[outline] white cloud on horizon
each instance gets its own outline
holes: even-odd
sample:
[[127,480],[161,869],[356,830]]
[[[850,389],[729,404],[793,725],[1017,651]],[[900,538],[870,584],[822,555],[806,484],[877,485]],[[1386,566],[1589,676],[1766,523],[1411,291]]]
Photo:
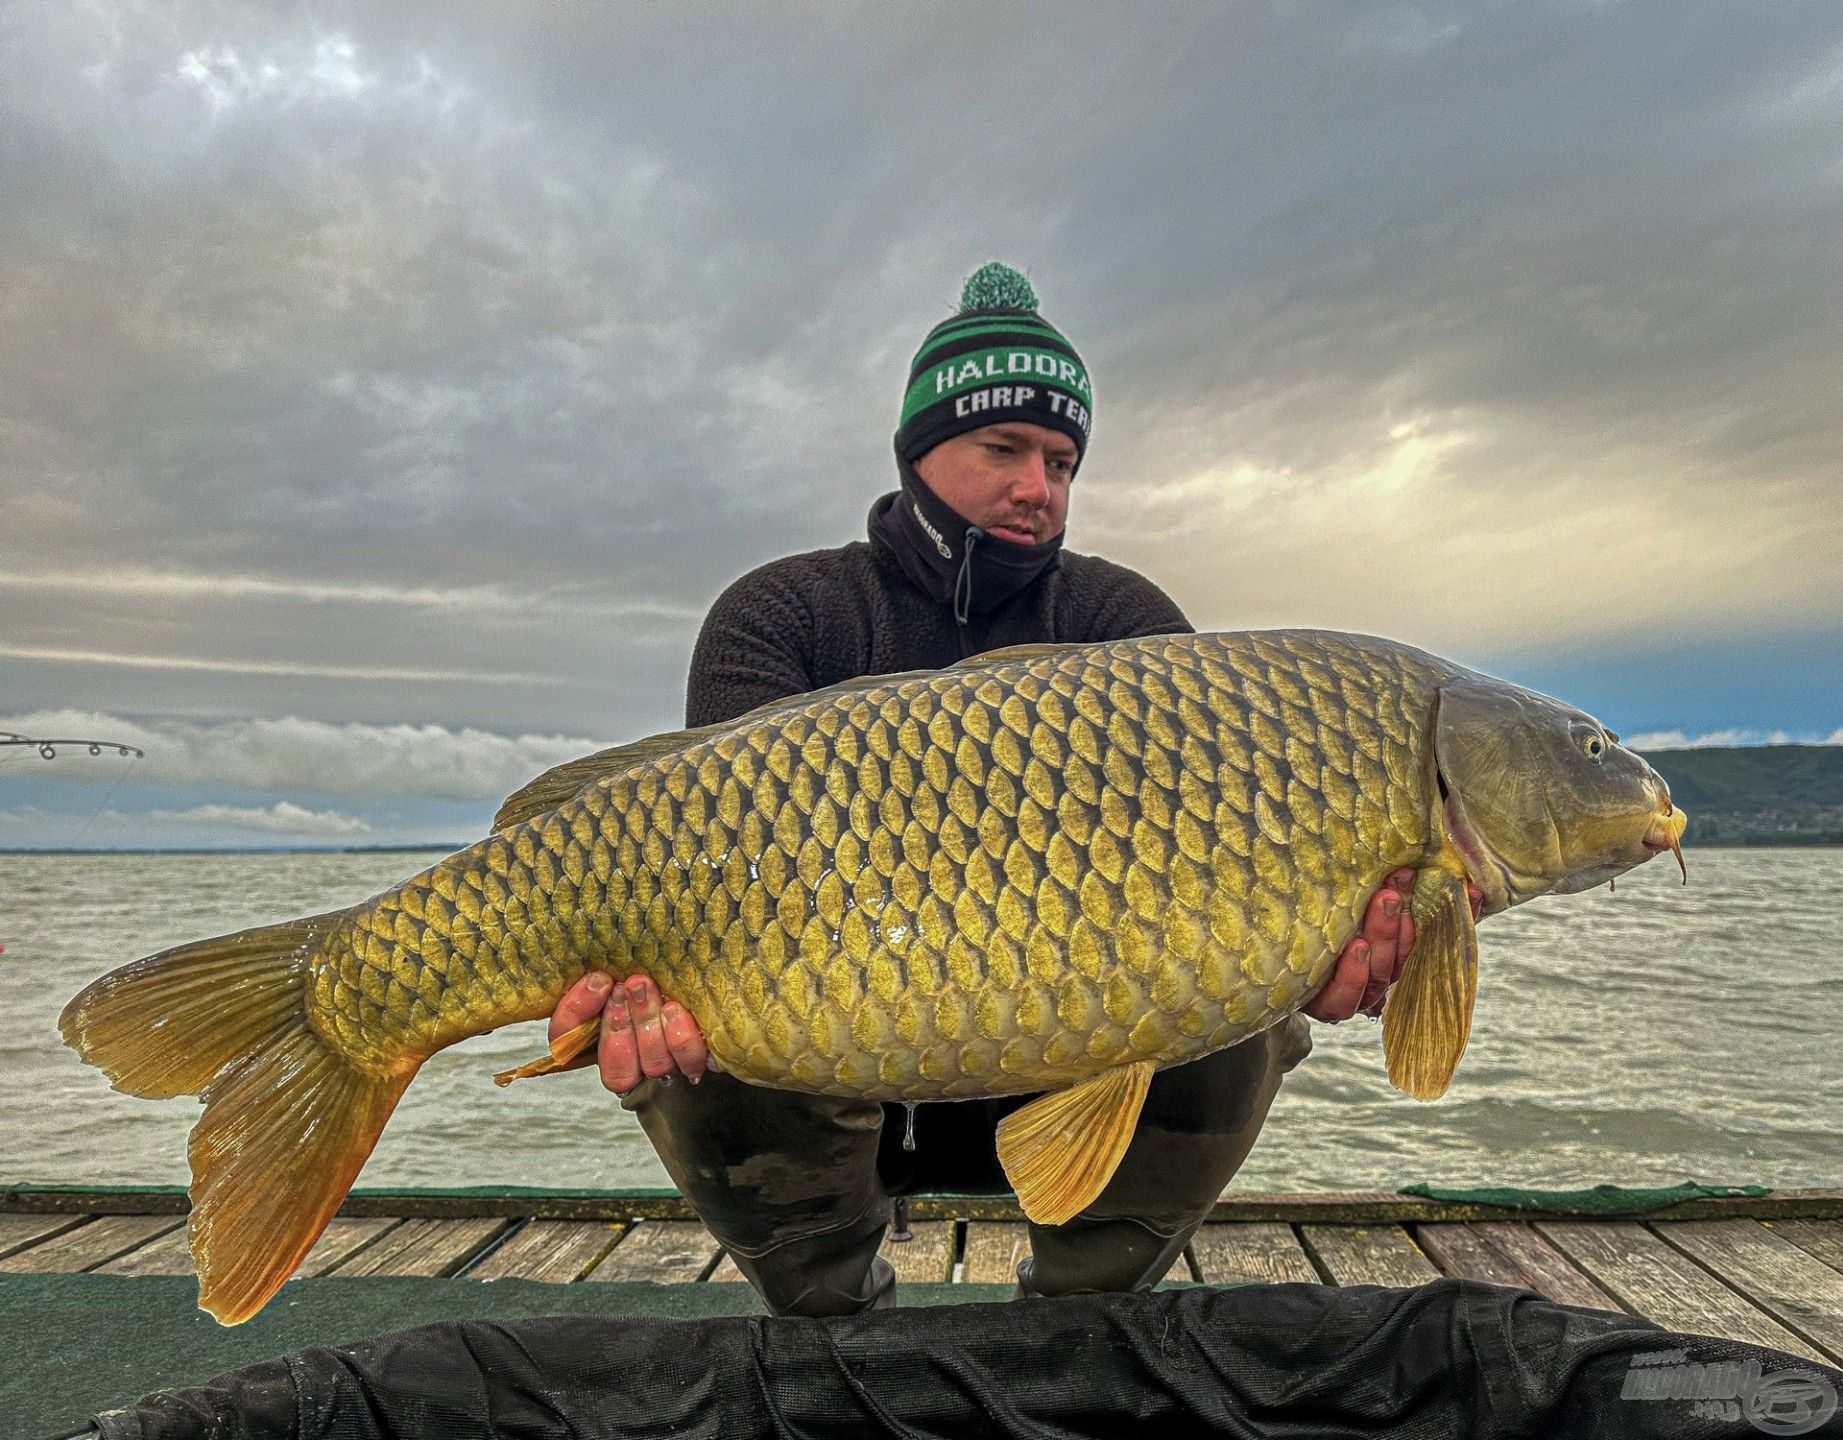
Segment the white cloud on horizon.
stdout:
[[[287,801],[281,801],[268,808],[240,807],[216,803],[203,804],[184,810],[154,809],[137,818],[153,822],[171,822],[189,825],[225,826],[280,835],[311,836],[339,836],[371,832],[372,826],[364,819],[332,810],[314,811]],[[118,811],[105,811],[102,815],[120,820],[130,818]]]
[[1794,733],[1783,730],[1764,731],[1751,729],[1729,728],[1706,732],[1692,736],[1680,729],[1649,731],[1622,737],[1622,743],[1629,748],[1640,750],[1670,750],[1751,746],[1800,745],[1843,745],[1843,726],[1826,735],[1815,733]]
[[97,712],[60,710],[0,717],[0,729],[28,735],[70,736],[136,746],[147,753],[131,772],[141,784],[233,786],[267,791],[361,796],[376,799],[393,796],[496,802],[551,767],[603,748],[596,740],[562,735],[507,736],[469,728],[455,730],[433,725],[336,724],[300,718],[208,721],[165,719],[137,721]]

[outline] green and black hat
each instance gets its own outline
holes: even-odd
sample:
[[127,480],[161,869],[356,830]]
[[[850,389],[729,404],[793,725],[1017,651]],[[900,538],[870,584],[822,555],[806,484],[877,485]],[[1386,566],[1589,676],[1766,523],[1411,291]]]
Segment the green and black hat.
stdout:
[[1092,423],[1092,391],[1088,373],[1072,345],[1037,313],[1037,297],[1027,278],[996,261],[983,266],[966,281],[958,314],[934,327],[913,359],[896,435],[896,449],[903,460],[911,462],[951,436],[1003,421],[1024,421],[1063,431],[1076,445],[1078,466]]

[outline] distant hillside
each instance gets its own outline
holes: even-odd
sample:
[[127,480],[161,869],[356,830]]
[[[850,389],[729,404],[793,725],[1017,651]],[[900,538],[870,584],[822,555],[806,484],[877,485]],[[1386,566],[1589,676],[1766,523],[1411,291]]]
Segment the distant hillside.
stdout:
[[1843,844],[1843,746],[1776,745],[1749,747],[1719,747],[1649,752],[1644,756],[1670,784],[1672,796],[1691,817],[1686,839],[1692,843],[1744,845],[1801,844]]

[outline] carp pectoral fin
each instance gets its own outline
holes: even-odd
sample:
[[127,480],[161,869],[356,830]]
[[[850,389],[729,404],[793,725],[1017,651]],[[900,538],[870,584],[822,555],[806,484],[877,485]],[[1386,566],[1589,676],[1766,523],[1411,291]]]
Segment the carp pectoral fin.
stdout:
[[1048,1093],[1004,1118],[997,1127],[997,1154],[1027,1217],[1036,1224],[1062,1225],[1091,1203],[1104,1189],[1127,1150],[1155,1068],[1149,1061],[1109,1070],[1070,1089]]
[[582,1068],[595,1063],[602,1019],[599,1014],[551,1040],[548,1055],[507,1071],[496,1073],[493,1078],[496,1085],[503,1087],[519,1079]]
[[1468,1041],[1477,987],[1477,933],[1462,877],[1443,869],[1427,868],[1418,873],[1412,904],[1415,936],[1403,973],[1392,988],[1382,1016],[1384,1050],[1391,1083],[1414,1098],[1432,1100],[1445,1092]]

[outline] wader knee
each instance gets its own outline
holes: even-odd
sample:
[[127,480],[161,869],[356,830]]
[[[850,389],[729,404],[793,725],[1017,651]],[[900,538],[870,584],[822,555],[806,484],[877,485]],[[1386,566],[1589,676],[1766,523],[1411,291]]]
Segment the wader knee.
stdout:
[[847,1315],[895,1305],[896,1272],[878,1253],[888,1216],[879,1215],[848,1229],[796,1237],[752,1256],[732,1247],[728,1253],[774,1315],[818,1318]]
[[893,1302],[894,1271],[876,1255],[890,1210],[875,1164],[883,1111],[876,1102],[768,1090],[712,1072],[696,1087],[645,1082],[622,1102],[639,1119],[675,1184],[775,1315],[841,1316]]

